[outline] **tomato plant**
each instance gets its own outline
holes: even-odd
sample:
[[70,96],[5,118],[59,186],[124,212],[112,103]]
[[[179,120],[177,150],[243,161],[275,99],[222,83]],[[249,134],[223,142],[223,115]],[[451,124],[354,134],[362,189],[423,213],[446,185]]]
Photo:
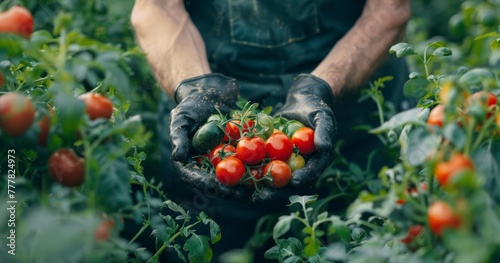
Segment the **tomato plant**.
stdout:
[[246,173],[246,169],[244,163],[239,159],[233,156],[229,156],[218,163],[216,167],[215,173],[216,177],[221,184],[228,186],[235,186],[240,183],[240,181]]
[[0,128],[5,132],[12,136],[18,136],[22,134],[28,130],[31,126],[34,120],[35,116],[35,109],[32,102],[21,94],[12,92],[4,95],[0,97]]
[[427,121],[428,124],[434,126],[441,127],[443,126],[444,118],[444,105],[440,104],[438,105],[437,105],[431,110],[428,118]]

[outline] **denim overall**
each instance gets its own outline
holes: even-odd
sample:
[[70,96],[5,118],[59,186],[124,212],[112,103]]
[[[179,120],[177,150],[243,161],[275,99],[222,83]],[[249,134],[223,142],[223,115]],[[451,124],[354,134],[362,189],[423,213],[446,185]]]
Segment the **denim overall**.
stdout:
[[[277,109],[283,104],[294,77],[300,73],[310,73],[323,59],[337,42],[354,24],[361,14],[365,1],[361,0],[344,1],[334,0],[190,0],[184,2],[191,18],[204,39],[211,71],[225,74],[238,80],[241,88],[240,93],[243,98]],[[161,176],[169,196],[175,201],[194,211],[204,211],[222,226],[222,239],[219,244],[214,245],[214,256],[231,248],[241,248],[253,232],[255,224],[259,218],[266,214],[277,211],[276,207],[247,205],[216,198],[213,193],[191,188],[175,177],[170,161],[172,147],[169,142],[169,111],[177,105],[164,93],[160,105],[158,130],[160,135],[162,171]],[[350,149],[350,156],[363,156],[374,137],[367,136],[366,132],[353,131],[352,127],[369,124],[377,125],[378,117],[372,114],[376,109],[375,104],[369,100],[358,102],[359,96],[345,97],[334,107],[338,128],[337,138],[345,141],[346,149]],[[390,75],[396,78],[384,88],[385,100],[393,102],[397,110],[401,107],[403,82],[407,75],[405,62],[401,60],[389,59],[381,69],[374,74],[373,78]],[[370,49],[369,43],[359,47]],[[286,210],[285,206],[278,209]]]

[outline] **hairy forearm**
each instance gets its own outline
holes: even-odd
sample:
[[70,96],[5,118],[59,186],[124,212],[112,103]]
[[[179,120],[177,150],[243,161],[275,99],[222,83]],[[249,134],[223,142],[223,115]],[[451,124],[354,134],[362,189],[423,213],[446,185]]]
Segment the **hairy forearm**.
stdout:
[[137,0],[132,13],[131,19],[136,35],[138,43],[145,53],[148,61],[158,81],[162,87],[170,96],[174,97],[174,89],[179,82],[185,79],[203,74],[210,73],[204,43],[198,31],[195,27],[185,9],[182,1],[150,0]]
[[402,39],[406,23],[410,16],[409,0],[368,0],[361,16],[350,31],[335,45],[328,55],[317,67],[312,74],[324,79],[332,88],[335,95],[340,96],[343,94],[356,92],[359,87],[366,82],[373,73],[383,62],[388,53],[390,46]]

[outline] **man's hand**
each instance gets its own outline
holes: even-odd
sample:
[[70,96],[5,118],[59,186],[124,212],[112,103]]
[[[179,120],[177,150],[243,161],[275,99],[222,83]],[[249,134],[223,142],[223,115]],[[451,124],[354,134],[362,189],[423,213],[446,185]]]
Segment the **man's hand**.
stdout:
[[235,79],[230,78],[220,74],[207,74],[182,81],[175,90],[175,99],[179,103],[177,107],[173,109],[171,113],[170,134],[171,142],[173,147],[172,158],[173,165],[183,181],[194,187],[201,189],[209,190],[217,195],[226,199],[244,201],[249,199],[249,193],[240,186],[232,188],[226,187],[219,183],[214,176],[205,173],[192,165],[188,164],[192,147],[190,138],[196,131],[208,118],[212,114],[217,113],[217,110],[224,114],[235,108],[235,103],[238,97],[239,91],[239,87]]
[[317,151],[313,154],[304,167],[294,172],[291,179],[291,187],[278,190],[277,191],[269,188],[264,188],[258,195],[253,198],[253,202],[264,203],[271,201],[276,202],[287,201],[290,195],[301,193],[311,187],[313,183],[332,161],[333,157],[333,142],[335,137],[336,129],[335,118],[331,106],[334,100],[333,94],[331,88],[326,82],[319,78],[309,74],[301,74],[295,79],[287,97],[285,105],[275,114],[286,118],[300,121],[306,125],[315,129],[314,142]]

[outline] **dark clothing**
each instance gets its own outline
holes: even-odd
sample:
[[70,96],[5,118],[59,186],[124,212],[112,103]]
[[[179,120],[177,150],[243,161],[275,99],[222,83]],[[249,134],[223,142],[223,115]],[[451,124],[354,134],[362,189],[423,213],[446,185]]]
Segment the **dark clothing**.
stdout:
[[[354,24],[361,14],[365,1],[359,0],[348,1],[332,0],[255,0],[251,1],[237,0],[193,0],[184,2],[192,19],[205,41],[208,59],[212,70],[238,79],[241,87],[241,96],[246,99],[277,108],[283,104],[294,77],[300,73],[310,73],[326,56],[335,44]],[[268,213],[277,212],[276,207],[257,206],[227,201],[216,197],[216,193],[192,188],[176,177],[170,162],[172,147],[169,141],[169,113],[176,104],[164,93],[159,113],[159,134],[161,134],[161,149],[163,169],[163,179],[167,194],[175,201],[193,211],[203,210],[220,224],[222,229],[222,243],[215,246],[215,255],[232,248],[241,248],[248,239],[258,219]],[[343,100],[333,110],[336,116],[338,128],[338,138],[346,141],[346,147],[354,152],[358,150],[365,151],[367,146],[374,138],[361,131],[353,132],[352,126],[371,124],[376,127],[378,119],[376,115],[369,115],[376,110],[375,104],[369,100],[359,103],[357,95]],[[391,59],[375,74],[374,78],[389,75],[396,77],[384,90],[385,100],[394,102],[398,110],[402,99],[403,80],[408,74],[403,60]]]

